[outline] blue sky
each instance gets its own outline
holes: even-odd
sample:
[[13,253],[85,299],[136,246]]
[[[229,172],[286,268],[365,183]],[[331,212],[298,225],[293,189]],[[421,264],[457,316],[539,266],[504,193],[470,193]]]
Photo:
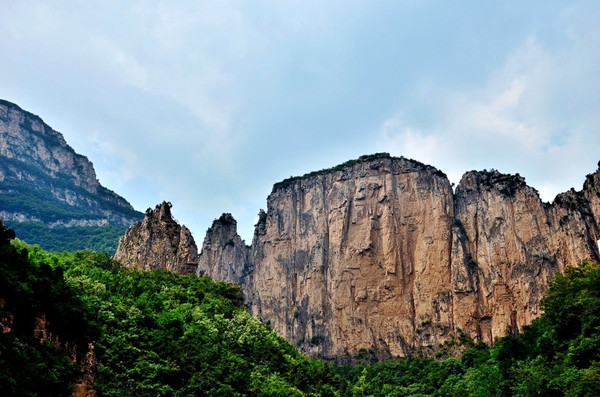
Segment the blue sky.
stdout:
[[569,188],[581,189],[586,174],[596,170],[600,155],[600,3],[596,1],[310,1],[0,1],[0,96],[42,117],[78,151],[93,162],[101,183],[122,195],[141,211],[165,199],[172,202],[175,217],[190,228],[200,246],[206,229],[222,212],[231,212],[238,221],[239,233],[250,243],[254,223],[274,183],[290,176],[330,167],[358,156],[382,151],[418,160],[441,169],[456,184],[465,171],[495,168],[506,173],[520,173],[548,201]]

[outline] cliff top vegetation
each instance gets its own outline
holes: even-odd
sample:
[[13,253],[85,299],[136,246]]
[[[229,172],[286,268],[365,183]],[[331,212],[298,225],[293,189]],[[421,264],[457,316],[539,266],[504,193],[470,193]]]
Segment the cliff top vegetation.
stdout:
[[398,157],[392,156],[386,152],[382,152],[361,156],[357,159],[350,160],[330,168],[310,172],[301,176],[292,176],[281,181],[273,185],[272,193],[278,190],[287,188],[292,185],[297,181],[321,175],[329,174],[349,168],[355,165],[383,159],[400,160],[407,161],[420,168],[425,169],[432,169],[437,174],[441,176],[446,177],[444,173],[438,170],[433,167],[412,159],[408,159],[402,156]]

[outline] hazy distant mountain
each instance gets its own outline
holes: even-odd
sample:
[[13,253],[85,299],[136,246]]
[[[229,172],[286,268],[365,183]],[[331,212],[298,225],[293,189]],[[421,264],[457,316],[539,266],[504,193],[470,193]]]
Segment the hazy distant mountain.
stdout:
[[135,209],[123,198],[101,185],[97,178],[92,164],[86,157],[76,153],[66,142],[61,134],[50,127],[39,117],[8,101],[0,100],[0,217],[17,232],[20,238],[50,250],[70,250],[90,248],[110,252],[115,250],[118,238],[130,224],[143,218],[143,214]]

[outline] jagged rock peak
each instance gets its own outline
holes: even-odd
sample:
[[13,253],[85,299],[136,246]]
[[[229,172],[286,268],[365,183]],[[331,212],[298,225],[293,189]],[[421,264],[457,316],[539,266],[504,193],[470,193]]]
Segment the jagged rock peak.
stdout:
[[273,185],[272,193],[280,189],[284,189],[294,184],[295,182],[321,175],[325,175],[337,172],[349,172],[353,167],[366,164],[373,164],[374,167],[389,167],[394,164],[406,170],[429,170],[441,176],[446,177],[444,173],[438,170],[434,166],[427,165],[418,161],[402,157],[395,157],[385,152],[360,156],[358,159],[350,160],[336,166],[318,171],[314,171],[300,176],[293,176]]
[[212,226],[213,228],[219,225],[230,225],[237,226],[237,222],[234,218],[231,213],[223,213],[220,218],[214,221],[213,222]]
[[164,201],[156,206],[154,210],[147,208],[144,220],[135,223],[128,228],[124,236],[120,238],[116,253],[115,258],[127,266],[148,270],[165,269],[185,274],[196,272],[198,264],[198,252],[196,244],[190,231],[185,225],[181,226],[173,218],[171,212],[172,203]]
[[169,223],[174,222],[171,211],[172,205],[170,202],[163,201],[163,202],[157,205],[153,211],[149,207],[146,211],[147,218],[151,219],[154,217],[162,222]]
[[219,219],[214,220],[205,237],[199,259],[198,272],[199,275],[205,275],[217,280],[240,284],[242,282],[242,278],[247,275],[247,268],[249,261],[250,248],[245,243],[237,233],[237,222],[230,213],[223,213]]

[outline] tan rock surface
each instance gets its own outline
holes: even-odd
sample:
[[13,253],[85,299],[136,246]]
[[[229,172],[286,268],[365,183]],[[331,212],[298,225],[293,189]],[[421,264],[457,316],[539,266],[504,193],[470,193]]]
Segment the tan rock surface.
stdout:
[[128,228],[124,236],[119,239],[119,243],[114,258],[120,261],[126,266],[147,270],[165,269],[184,274],[196,272],[198,263],[198,251],[192,235],[188,228],[180,225],[171,217],[171,203],[163,202],[152,210],[148,209],[143,221],[135,223]]
[[199,258],[197,274],[206,275],[216,280],[230,282],[228,283],[242,284],[242,279],[246,276],[249,269],[249,260],[250,249],[237,233],[237,222],[230,213],[222,215],[219,219],[214,221],[212,225],[207,231]]
[[[349,361],[358,354],[381,358],[406,355],[418,349],[430,354],[448,339],[464,335],[489,343],[508,332],[516,332],[541,314],[540,301],[555,273],[584,259],[599,260],[600,170],[588,176],[582,192],[570,191],[557,196],[552,204],[542,202],[536,190],[528,186],[520,175],[505,175],[495,171],[467,172],[454,193],[446,176],[435,168],[410,160],[379,154],[360,158],[334,168],[286,180],[275,185],[267,200],[267,211],[260,211],[251,247],[247,247],[237,234],[237,223],[230,214],[223,214],[208,230],[199,259],[198,271],[222,281],[241,283],[251,313],[267,322],[281,335],[307,353]],[[117,253],[124,252],[127,263],[148,268],[191,269],[194,255],[189,249],[181,261],[174,237],[179,234],[164,203],[140,224],[131,228],[120,243]]]
[[454,195],[446,177],[434,168],[401,158],[372,157],[329,171],[291,179],[276,185],[268,200],[268,209],[257,226],[252,247],[252,273],[244,287],[252,313],[269,322],[281,335],[308,353],[341,358],[372,351],[378,357],[407,354],[417,348],[428,349],[464,332],[469,337],[489,343],[508,332],[516,332],[541,314],[540,301],[555,273],[586,258],[598,260],[599,171],[588,176],[583,192],[572,191],[558,196],[553,205],[541,202],[537,192],[518,175],[505,175],[496,171],[470,172],[463,177]]
[[[404,159],[393,159],[388,157],[355,164],[342,169],[292,181],[285,186],[276,187],[268,199],[268,210],[253,240],[253,264],[252,285],[246,287],[252,313],[267,321],[282,335],[309,353],[330,356],[356,353],[361,349],[373,349],[383,354],[405,355],[415,343],[417,324],[430,321],[434,315],[433,300],[447,288],[450,277],[451,224],[453,217],[452,190],[446,177],[434,168]],[[439,334],[446,334],[450,324],[444,322]]]

